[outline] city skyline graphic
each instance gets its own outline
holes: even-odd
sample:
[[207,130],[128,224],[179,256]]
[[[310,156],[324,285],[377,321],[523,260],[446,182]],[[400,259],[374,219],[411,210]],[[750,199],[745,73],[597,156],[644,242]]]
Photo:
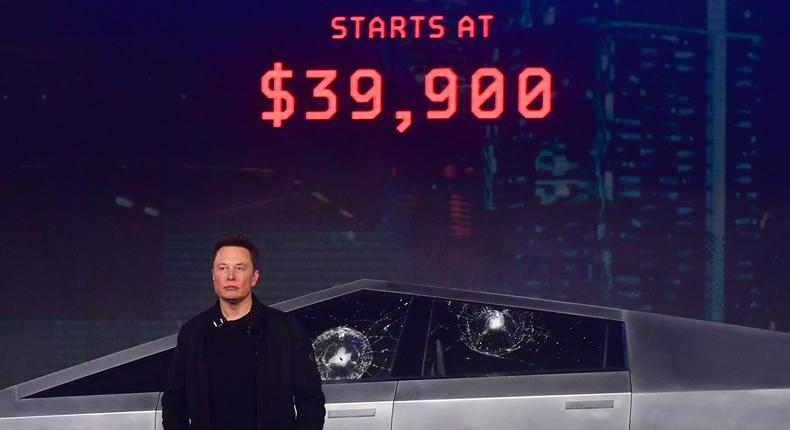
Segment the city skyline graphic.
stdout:
[[[214,302],[209,273],[212,241],[223,232],[247,233],[261,248],[262,281],[257,294],[269,304],[358,279],[380,279],[592,304],[790,331],[790,291],[785,285],[790,247],[787,152],[782,127],[783,47],[788,35],[777,17],[782,6],[735,0],[664,1],[611,0],[568,2],[549,0],[496,1],[488,4],[448,1],[312,6],[306,16],[300,4],[185,5],[89,6],[44,12],[20,5],[1,50],[8,64],[0,74],[0,131],[16,153],[5,160],[1,194],[10,205],[1,216],[8,242],[2,263],[7,272],[0,345],[18,345],[22,354],[4,359],[0,383],[5,386],[175,332],[184,321]],[[489,37],[459,38],[451,31],[443,38],[332,39],[331,18],[353,16],[443,16],[451,24],[466,16],[491,16]],[[543,118],[526,118],[516,110],[519,72],[540,66],[551,74],[551,112]],[[447,120],[428,120],[424,111],[439,106],[426,99],[425,75],[441,67],[457,75],[457,113]],[[495,68],[503,75],[503,113],[495,119],[481,119],[473,110],[475,71]],[[276,127],[260,115],[275,106],[262,90],[262,77],[278,63],[295,75],[276,83],[294,99],[295,113]],[[364,68],[380,74],[381,116],[371,120],[352,119],[366,104],[354,100],[354,73]],[[324,108],[305,70],[335,70],[336,116],[327,121],[307,120],[304,113]],[[398,132],[395,111],[408,108],[413,115],[408,129]],[[41,270],[15,270],[33,261]],[[494,109],[491,99],[477,109]]]

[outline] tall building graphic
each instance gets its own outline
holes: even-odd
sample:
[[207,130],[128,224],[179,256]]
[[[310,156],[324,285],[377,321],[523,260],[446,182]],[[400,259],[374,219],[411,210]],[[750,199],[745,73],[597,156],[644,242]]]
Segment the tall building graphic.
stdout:
[[[765,190],[769,186],[762,174],[765,164],[764,139],[759,130],[766,125],[760,123],[759,116],[764,96],[761,85],[763,45],[762,38],[753,35],[728,32],[726,43],[726,92],[727,96],[725,134],[726,140],[725,159],[726,177],[725,229],[726,233],[725,252],[725,276],[724,313],[730,319],[740,323],[762,327],[771,327],[773,317],[767,311],[772,293],[770,285],[760,285],[758,277],[758,266],[763,255],[762,245],[770,238],[763,237]],[[729,22],[733,22],[732,15],[743,18],[750,16],[751,12],[748,6],[728,9]]]
[[602,194],[601,246],[605,298],[611,304],[628,308],[694,315],[703,305],[705,250],[706,175],[707,150],[706,67],[707,39],[705,33],[698,30],[643,23],[610,21],[598,24],[598,50],[601,70],[598,76],[597,106],[600,111],[596,147],[598,177]]
[[[762,152],[755,126],[760,100],[760,37],[728,30],[728,23],[746,21],[753,14],[743,1],[729,8],[727,0],[709,0],[677,9],[664,4],[664,14],[633,1],[590,2],[589,7],[567,7],[550,1],[524,2],[519,23],[525,28],[551,32],[554,26],[579,37],[575,59],[588,64],[553,64],[558,75],[554,106],[575,105],[573,112],[552,112],[566,124],[581,125],[572,119],[589,115],[595,119],[586,141],[567,127],[550,127],[550,132],[523,122],[518,130],[491,129],[484,152],[484,205],[490,210],[515,212],[509,217],[518,245],[510,247],[514,262],[505,269],[512,275],[504,284],[508,291],[565,299],[571,283],[575,289],[594,288],[601,303],[622,307],[762,325],[756,318],[764,313],[764,295],[755,279],[754,267],[760,244],[761,190],[759,170]],[[582,256],[588,267],[584,271],[559,270],[576,256]]]
[[707,0],[702,26],[677,25],[670,20],[660,23],[625,20],[600,20],[599,50],[602,60],[600,111],[604,112],[600,142],[605,193],[608,205],[605,222],[609,231],[602,248],[604,266],[611,258],[612,266],[606,268],[610,303],[619,305],[680,314],[760,325],[753,317],[764,313],[761,291],[754,281],[754,260],[759,252],[759,220],[762,212],[757,172],[761,153],[754,123],[759,103],[759,64],[761,41],[758,36],[728,31],[732,16],[750,16],[746,6],[729,7],[726,0]]
[[[595,302],[600,300],[600,266],[596,222],[600,209],[594,166],[593,146],[596,127],[593,90],[595,82],[592,64],[594,56],[592,45],[586,50],[578,49],[572,57],[562,54],[580,46],[575,34],[555,24],[554,6],[529,4],[519,16],[508,39],[519,42],[502,48],[502,57],[513,60],[511,73],[517,74],[519,69],[536,65],[534,60],[551,71],[553,89],[553,112],[546,119],[538,121],[511,118],[489,127],[483,152],[484,166],[484,201],[488,212],[495,212],[504,251],[499,271],[504,274],[499,281],[504,292],[555,299]],[[544,44],[524,55],[523,41],[531,40],[535,31],[540,32]]]

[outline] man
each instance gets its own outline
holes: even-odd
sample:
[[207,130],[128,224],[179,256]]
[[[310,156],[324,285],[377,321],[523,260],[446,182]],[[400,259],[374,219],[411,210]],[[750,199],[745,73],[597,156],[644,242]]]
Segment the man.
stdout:
[[256,264],[258,253],[251,241],[242,236],[224,236],[215,243],[212,275],[214,290],[219,300],[215,305],[184,324],[178,335],[177,346],[169,369],[162,401],[163,429],[168,430],[269,430],[280,429],[303,430],[320,430],[323,426],[325,412],[321,381],[314,361],[312,346],[308,336],[292,318],[259,302],[252,291],[261,276]]

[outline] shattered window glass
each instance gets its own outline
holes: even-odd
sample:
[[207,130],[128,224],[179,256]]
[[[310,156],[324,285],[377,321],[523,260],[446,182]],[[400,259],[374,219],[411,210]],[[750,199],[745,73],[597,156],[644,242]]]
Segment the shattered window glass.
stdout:
[[607,320],[542,311],[457,301],[437,300],[433,303],[430,329],[423,372],[426,377],[459,376],[592,371],[605,369],[607,334],[609,324]]
[[340,381],[378,379],[386,379],[390,376],[395,355],[407,313],[412,299],[408,296],[390,293],[366,291],[352,293],[290,312],[307,330],[313,343],[316,361],[322,381]]

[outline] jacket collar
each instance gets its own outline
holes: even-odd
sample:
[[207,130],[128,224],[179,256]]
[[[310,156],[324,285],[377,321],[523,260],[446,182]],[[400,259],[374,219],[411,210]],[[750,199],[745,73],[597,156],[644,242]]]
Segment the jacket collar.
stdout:
[[[211,310],[211,318],[209,324],[212,327],[217,327],[223,324],[227,321],[222,313],[219,300],[218,298]],[[263,316],[263,309],[265,306],[258,299],[255,293],[251,293],[252,305],[250,312],[253,321],[258,322]]]

